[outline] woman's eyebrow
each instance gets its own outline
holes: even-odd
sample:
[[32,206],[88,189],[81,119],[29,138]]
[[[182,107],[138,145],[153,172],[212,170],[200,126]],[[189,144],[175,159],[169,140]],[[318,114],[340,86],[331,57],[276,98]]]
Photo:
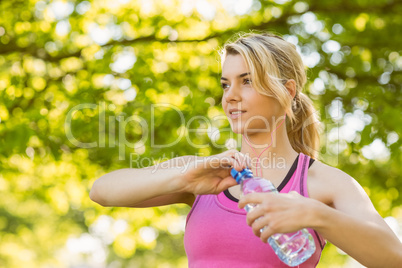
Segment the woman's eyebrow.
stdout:
[[[238,76],[238,78],[241,78],[252,73],[249,72],[247,73],[243,73]],[[224,77],[221,77],[221,80],[227,80],[228,82],[228,79]]]

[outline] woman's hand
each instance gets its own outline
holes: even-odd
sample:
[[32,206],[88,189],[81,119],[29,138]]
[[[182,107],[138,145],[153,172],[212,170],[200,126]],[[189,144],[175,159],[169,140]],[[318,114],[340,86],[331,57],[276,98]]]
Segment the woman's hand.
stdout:
[[313,199],[304,197],[294,191],[287,194],[281,193],[277,194],[271,193],[251,193],[243,196],[239,201],[239,208],[244,208],[246,204],[254,204],[258,205],[247,214],[247,224],[252,227],[254,234],[260,238],[265,244],[269,237],[277,233],[288,233],[297,231],[303,228],[309,227],[314,219],[314,212],[319,202]]
[[193,193],[194,195],[207,194],[217,194],[227,189],[228,188],[237,184],[233,177],[231,176],[230,172],[233,167],[237,170],[240,171],[248,166],[251,166],[251,159],[247,156],[234,149],[231,149],[220,154],[204,157],[197,157],[192,161],[190,162],[189,167],[182,176],[183,187],[185,192]]

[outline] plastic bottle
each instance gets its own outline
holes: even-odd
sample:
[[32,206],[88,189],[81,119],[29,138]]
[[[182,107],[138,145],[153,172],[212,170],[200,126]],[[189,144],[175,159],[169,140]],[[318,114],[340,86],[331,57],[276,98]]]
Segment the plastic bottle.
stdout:
[[[305,262],[316,250],[314,239],[307,229],[303,229],[293,233],[278,233],[271,236],[268,240],[268,242],[280,260],[289,266],[293,267]],[[252,172],[250,169],[246,168],[239,172],[232,167],[231,173],[232,177],[236,179],[237,183],[241,185],[241,195],[243,195],[254,192],[266,192],[279,193],[275,187],[269,180],[258,177],[254,177]],[[244,207],[247,212],[249,212],[257,205],[248,204]]]

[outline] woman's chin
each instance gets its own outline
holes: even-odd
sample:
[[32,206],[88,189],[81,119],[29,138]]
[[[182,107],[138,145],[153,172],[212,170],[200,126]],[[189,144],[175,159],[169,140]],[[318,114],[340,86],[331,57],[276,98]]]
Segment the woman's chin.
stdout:
[[243,134],[243,127],[234,127],[232,126],[231,128],[233,133],[239,134]]

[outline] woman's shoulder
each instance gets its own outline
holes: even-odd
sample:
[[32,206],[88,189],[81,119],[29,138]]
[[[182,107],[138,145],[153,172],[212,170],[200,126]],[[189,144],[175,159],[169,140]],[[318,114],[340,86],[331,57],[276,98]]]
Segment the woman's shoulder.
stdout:
[[309,169],[308,174],[309,178],[311,176],[310,175],[314,177],[319,175],[321,178],[321,175],[325,175],[326,178],[331,179],[331,181],[336,180],[343,180],[352,177],[345,172],[335,167],[326,164],[320,161],[315,159],[315,160]]
[[357,183],[355,179],[345,172],[335,167],[326,164],[316,159],[311,166],[308,171],[308,184],[307,184],[309,195],[310,197],[318,200],[331,206],[333,202],[335,195],[348,188],[352,187],[352,185]]

